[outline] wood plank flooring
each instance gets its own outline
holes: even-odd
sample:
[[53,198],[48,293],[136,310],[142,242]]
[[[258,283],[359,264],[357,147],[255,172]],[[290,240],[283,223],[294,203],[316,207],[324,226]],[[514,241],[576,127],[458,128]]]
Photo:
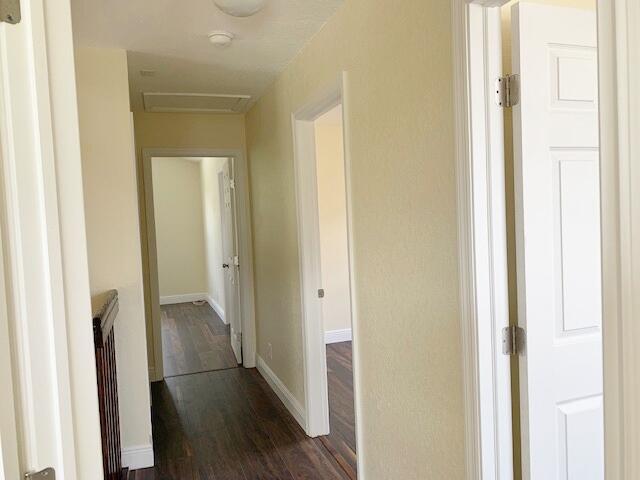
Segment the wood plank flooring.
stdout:
[[345,480],[349,478],[319,439],[309,439],[256,370],[232,369],[169,378],[152,386],[153,403],[152,416],[156,464],[155,468],[130,472],[128,480]]
[[164,368],[165,376],[169,377],[237,367],[237,361],[231,348],[230,335],[230,327],[225,325],[209,304],[197,305],[189,303],[162,306],[162,333]]
[[330,435],[319,438],[352,480],[357,479],[357,467],[353,383],[352,360],[352,342],[347,342],[326,345],[327,360],[330,425]]

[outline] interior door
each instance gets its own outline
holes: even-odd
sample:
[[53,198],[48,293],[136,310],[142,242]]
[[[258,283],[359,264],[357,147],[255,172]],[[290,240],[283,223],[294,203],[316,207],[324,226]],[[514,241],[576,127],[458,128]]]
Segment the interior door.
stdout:
[[242,331],[239,298],[239,264],[237,250],[237,238],[235,224],[235,190],[232,159],[227,159],[222,170],[224,203],[222,211],[222,237],[224,265],[223,263],[225,283],[224,287],[225,295],[225,317],[230,325],[231,335],[231,343],[233,351],[239,364],[242,363]]
[[523,465],[525,478],[536,480],[566,479],[575,480],[603,480],[604,474],[600,209],[597,54],[597,25],[596,12],[521,2],[512,10],[513,72],[520,75],[521,102],[514,109],[514,132],[519,323],[526,331],[526,350],[520,361]]

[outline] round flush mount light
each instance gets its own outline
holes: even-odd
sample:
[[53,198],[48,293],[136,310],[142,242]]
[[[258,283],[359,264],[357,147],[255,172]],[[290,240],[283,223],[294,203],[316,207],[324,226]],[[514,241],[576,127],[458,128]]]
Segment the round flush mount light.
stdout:
[[232,33],[224,31],[215,31],[210,33],[208,37],[211,44],[212,44],[218,47],[225,47],[231,44],[234,37]]
[[213,0],[217,7],[225,13],[237,17],[247,17],[253,15],[265,7],[266,0]]

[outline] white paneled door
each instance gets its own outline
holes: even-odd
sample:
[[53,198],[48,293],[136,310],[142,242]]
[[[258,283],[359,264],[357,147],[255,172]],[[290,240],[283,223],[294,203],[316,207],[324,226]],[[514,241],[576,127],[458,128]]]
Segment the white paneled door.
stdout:
[[600,204],[597,56],[597,21],[595,12],[521,2],[513,8],[513,62],[515,73],[520,74],[521,96],[519,105],[514,108],[514,131],[519,324],[526,330],[527,346],[520,360],[523,464],[525,478],[532,480],[604,480]]
[[225,282],[224,286],[225,298],[225,317],[230,325],[231,345],[234,353],[239,364],[242,363],[242,325],[240,312],[239,277],[239,268],[235,214],[235,185],[233,163],[233,159],[229,159],[225,162],[222,172],[223,204],[222,213],[222,227],[223,265]]

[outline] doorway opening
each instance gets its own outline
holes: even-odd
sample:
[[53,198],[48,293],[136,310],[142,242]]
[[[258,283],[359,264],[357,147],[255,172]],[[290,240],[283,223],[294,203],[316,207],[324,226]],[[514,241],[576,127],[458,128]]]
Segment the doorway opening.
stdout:
[[244,211],[248,203],[244,197],[246,193],[246,178],[242,173],[244,160],[239,152],[144,150],[143,160],[148,248],[148,269],[152,314],[154,371],[151,379],[159,381],[166,377],[233,368],[241,364],[250,368],[255,354],[252,308],[253,296],[248,233],[248,212]]
[[[458,113],[467,108],[469,156],[459,167],[462,205],[469,204],[470,225],[462,224],[462,239],[471,232],[473,239],[466,262],[470,283],[462,286],[471,295],[463,307],[474,313],[465,322],[475,340],[476,362],[475,392],[468,392],[468,405],[480,414],[468,414],[480,435],[469,431],[468,445],[477,445],[480,462],[474,469],[492,478],[585,478],[603,480],[605,468],[602,257],[600,129],[598,83],[598,21],[594,0],[513,0],[496,7],[466,6],[465,28],[471,40],[462,56],[467,58],[468,106],[458,105]],[[468,171],[469,184],[460,172]]]
[[306,414],[305,429],[309,436],[317,437],[338,462],[349,478],[357,478],[358,465],[357,448],[358,427],[357,416],[357,327],[354,315],[353,273],[350,229],[349,163],[344,121],[344,105],[341,83],[293,115],[295,147],[296,191],[297,196],[304,341]]

